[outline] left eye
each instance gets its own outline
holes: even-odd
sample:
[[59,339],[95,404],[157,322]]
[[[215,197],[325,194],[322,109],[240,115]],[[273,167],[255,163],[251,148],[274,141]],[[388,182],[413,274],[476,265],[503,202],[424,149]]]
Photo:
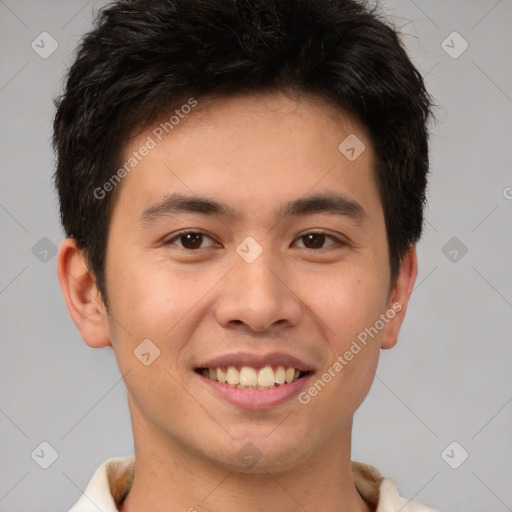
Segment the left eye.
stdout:
[[[169,245],[174,244],[177,240],[177,246],[187,250],[193,250],[200,249],[203,241],[207,239],[213,242],[213,239],[205,234],[200,232],[189,231],[179,233],[173,237],[164,242],[165,245]],[[295,240],[303,241],[303,246],[299,248],[314,249],[324,249],[323,245],[327,239],[334,241],[330,246],[338,244],[339,245],[343,243],[339,240],[332,236],[324,233],[312,232],[300,236]]]
[[342,243],[334,237],[326,234],[322,233],[311,232],[300,236],[296,239],[305,241],[304,248],[311,249],[322,249],[325,247],[322,247],[326,239],[330,239],[338,244]]

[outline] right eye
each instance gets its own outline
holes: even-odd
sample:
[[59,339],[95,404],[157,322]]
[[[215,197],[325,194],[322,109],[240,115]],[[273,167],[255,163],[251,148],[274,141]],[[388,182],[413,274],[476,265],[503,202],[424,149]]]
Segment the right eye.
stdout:
[[202,242],[206,239],[213,240],[212,238],[201,232],[188,230],[180,232],[165,240],[163,244],[164,246],[173,245],[175,241],[178,241],[177,246],[185,250],[194,251],[201,248]]

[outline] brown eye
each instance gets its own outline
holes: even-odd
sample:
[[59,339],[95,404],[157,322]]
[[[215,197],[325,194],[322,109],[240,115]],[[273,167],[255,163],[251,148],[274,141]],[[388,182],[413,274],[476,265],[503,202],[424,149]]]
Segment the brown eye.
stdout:
[[306,247],[315,249],[322,248],[323,245],[325,240],[325,236],[326,235],[313,233],[313,234],[304,235],[302,238],[303,238]]
[[195,249],[201,246],[203,235],[199,233],[189,233],[182,235],[180,235],[179,239],[181,242],[183,247],[187,249]]
[[200,232],[188,231],[179,233],[173,237],[164,242],[164,245],[176,245],[180,248],[187,250],[193,250],[200,249],[205,240],[212,240],[211,238]]
[[[324,249],[329,247],[333,245],[343,245],[343,243],[332,236],[322,233],[317,233],[313,232],[301,236],[297,239],[302,241],[304,247],[300,248],[313,249]],[[327,239],[330,239],[335,242],[326,247],[323,246]]]

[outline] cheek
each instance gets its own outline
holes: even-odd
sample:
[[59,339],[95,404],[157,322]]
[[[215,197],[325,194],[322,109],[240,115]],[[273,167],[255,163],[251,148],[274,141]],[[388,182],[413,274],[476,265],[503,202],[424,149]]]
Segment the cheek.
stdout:
[[160,362],[165,362],[167,368],[176,367],[185,353],[190,351],[190,340],[198,326],[208,314],[209,294],[215,287],[226,270],[202,271],[172,264],[162,258],[147,258],[142,255],[125,262],[122,267],[111,266],[111,303],[113,304],[110,322],[112,329],[112,341],[114,348],[120,357],[129,364],[134,350],[144,339],[150,339],[161,351]]
[[380,351],[380,341],[384,330],[373,328],[385,309],[386,287],[386,280],[379,279],[378,274],[366,273],[346,275],[319,284],[309,295],[310,301],[308,305],[319,319],[317,325],[322,328],[326,344],[325,365],[310,388],[306,392],[305,400],[309,400],[319,416],[326,404],[329,404],[331,421],[335,426],[355,412],[370,390],[378,362]]
[[183,316],[189,297],[183,295],[183,283],[178,273],[172,274],[158,262],[150,261],[142,256],[123,261],[117,268],[112,264],[110,270],[111,296],[117,315],[138,332],[144,329],[148,330],[147,335],[160,336],[172,326],[174,317]]
[[109,290],[110,308],[109,323],[113,348],[124,372],[134,366],[138,370],[140,363],[134,356],[144,340],[150,340],[155,345],[150,352],[159,350],[162,356],[168,355],[170,346],[174,352],[174,346],[162,343],[166,335],[179,320],[185,313],[186,304],[180,298],[181,289],[178,283],[174,282],[174,286],[170,286],[165,277],[159,276],[157,271],[145,267],[136,260],[129,262],[125,260],[122,266],[111,265],[109,269]]
[[352,268],[345,270],[331,271],[321,276],[316,276],[313,286],[309,280],[303,281],[304,301],[308,306],[323,323],[327,338],[332,340],[333,347],[339,351],[362,331],[366,328],[372,326],[383,312],[386,305],[388,279],[380,271],[366,268]]

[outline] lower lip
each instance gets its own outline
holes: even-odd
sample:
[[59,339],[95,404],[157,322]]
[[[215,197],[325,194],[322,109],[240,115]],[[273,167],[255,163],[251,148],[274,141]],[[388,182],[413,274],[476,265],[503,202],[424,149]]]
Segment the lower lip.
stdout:
[[257,410],[274,408],[295,398],[307,384],[312,375],[313,374],[309,373],[296,381],[278,386],[268,389],[246,389],[233,387],[210,379],[198,374],[198,375],[210,389],[228,402],[236,406],[241,408]]

